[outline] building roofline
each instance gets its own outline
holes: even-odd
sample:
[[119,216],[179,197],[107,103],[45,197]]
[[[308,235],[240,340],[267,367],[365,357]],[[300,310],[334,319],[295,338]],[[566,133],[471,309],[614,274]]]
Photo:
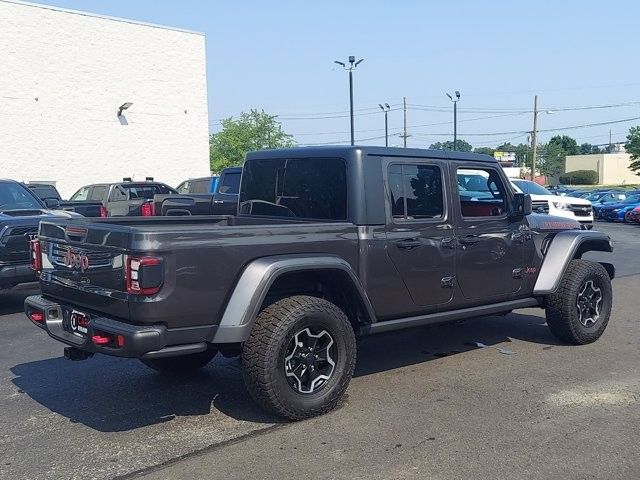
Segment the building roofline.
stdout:
[[60,12],[102,19],[143,26],[154,28],[204,36],[204,32],[190,30],[169,26],[156,24],[140,21],[88,12],[70,9],[49,5],[35,3],[18,0],[0,0],[0,2],[50,10]]

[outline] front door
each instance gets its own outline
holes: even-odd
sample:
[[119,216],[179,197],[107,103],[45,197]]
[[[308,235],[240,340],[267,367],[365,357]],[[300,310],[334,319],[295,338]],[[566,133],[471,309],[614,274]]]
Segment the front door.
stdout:
[[448,169],[446,163],[427,159],[404,160],[396,163],[392,160],[384,163],[387,174],[387,200],[390,217],[387,226],[387,252],[412,299],[416,306],[425,307],[448,304],[453,299],[454,293],[455,239],[444,187]]
[[512,196],[512,191],[507,184],[508,180],[500,174],[499,167],[481,167],[471,163],[454,162],[452,166],[452,181],[457,220],[457,240],[456,277],[463,295],[468,300],[487,300],[494,299],[498,301],[515,296],[521,287],[523,271],[524,247],[519,229],[522,222],[512,222],[509,217],[509,206]]

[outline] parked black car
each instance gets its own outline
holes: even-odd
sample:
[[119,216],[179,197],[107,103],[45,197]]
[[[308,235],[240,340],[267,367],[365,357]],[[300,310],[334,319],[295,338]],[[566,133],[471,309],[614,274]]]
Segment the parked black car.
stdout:
[[110,217],[127,216],[155,216],[153,197],[158,194],[169,195],[177,194],[176,190],[163,183],[155,182],[150,177],[144,182],[135,182],[126,177],[122,182],[106,184],[94,184],[81,187],[71,198],[71,202],[98,201],[106,208],[106,216]]
[[[266,408],[288,418],[301,419],[327,412],[335,406],[349,384],[356,362],[356,336],[496,314],[527,307],[544,308],[551,333],[564,342],[583,345],[597,340],[606,329],[612,304],[613,265],[582,260],[585,251],[613,251],[607,234],[581,230],[577,220],[546,215],[531,215],[531,197],[513,190],[501,166],[492,157],[470,153],[375,147],[330,147],[268,150],[248,154],[242,175],[239,216],[172,217],[42,221],[33,262],[39,271],[43,295],[28,297],[24,310],[33,323],[67,346],[65,356],[83,360],[95,353],[140,359],[149,367],[167,373],[187,372],[205,366],[217,353],[241,355],[244,380],[253,399]],[[475,193],[469,195],[460,181],[462,177]]]
[[30,267],[29,241],[37,234],[39,221],[43,219],[60,218],[70,218],[78,214],[56,210],[51,210],[23,184],[10,180],[0,180],[0,290],[13,287],[18,284],[37,281],[35,273]]
[[242,168],[238,167],[231,167],[223,170],[219,176],[207,177],[188,180],[180,184],[177,189],[179,195],[157,195],[154,199],[156,214],[165,216],[192,215],[236,215],[238,206],[238,197]]
[[85,217],[107,217],[107,210],[100,201],[92,201],[88,200],[82,201],[63,201],[56,187],[49,184],[39,184],[30,183],[26,186],[51,209],[59,209],[67,211],[72,211],[80,214]]

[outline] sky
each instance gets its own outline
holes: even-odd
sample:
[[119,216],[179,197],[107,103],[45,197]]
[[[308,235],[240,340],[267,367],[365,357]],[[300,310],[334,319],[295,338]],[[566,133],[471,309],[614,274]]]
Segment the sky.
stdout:
[[389,102],[389,145],[402,145],[402,98],[407,98],[408,147],[428,147],[431,143],[453,139],[452,104],[444,93],[460,90],[458,136],[476,146],[494,146],[505,141],[525,142],[533,124],[533,96],[538,94],[540,141],[557,134],[571,134],[579,143],[606,144],[611,130],[614,143],[624,140],[630,126],[640,125],[640,119],[583,128],[569,128],[640,117],[640,64],[637,60],[637,20],[640,16],[640,2],[615,0],[551,1],[523,2],[498,0],[490,2],[459,0],[455,2],[416,0],[379,1],[375,0],[270,1],[194,0],[41,0],[45,4],[204,32],[206,37],[209,115],[210,132],[220,131],[220,120],[256,108],[278,117],[284,131],[293,135],[298,144],[345,143],[349,141],[348,75],[333,60],[346,61],[350,55],[365,59],[354,72],[355,124],[357,144],[384,145],[384,116],[377,104]]

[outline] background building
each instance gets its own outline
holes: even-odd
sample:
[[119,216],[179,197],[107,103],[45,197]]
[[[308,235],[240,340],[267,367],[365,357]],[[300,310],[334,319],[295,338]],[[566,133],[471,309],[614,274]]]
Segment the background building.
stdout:
[[[10,0],[0,0],[0,50],[2,54],[0,81],[0,176],[23,181],[54,181],[64,197],[69,196],[82,185],[97,182],[118,181],[129,176],[139,179],[149,176],[174,186],[186,178],[208,175],[209,169],[205,42],[204,34]],[[119,107],[127,103],[132,105],[117,116]]]
[[626,153],[608,153],[606,154],[574,155],[570,155],[566,157],[565,172],[569,172],[577,170],[593,170],[598,172],[599,184],[604,185],[633,184],[640,184],[640,177],[632,172],[629,168],[631,161],[630,154]]

